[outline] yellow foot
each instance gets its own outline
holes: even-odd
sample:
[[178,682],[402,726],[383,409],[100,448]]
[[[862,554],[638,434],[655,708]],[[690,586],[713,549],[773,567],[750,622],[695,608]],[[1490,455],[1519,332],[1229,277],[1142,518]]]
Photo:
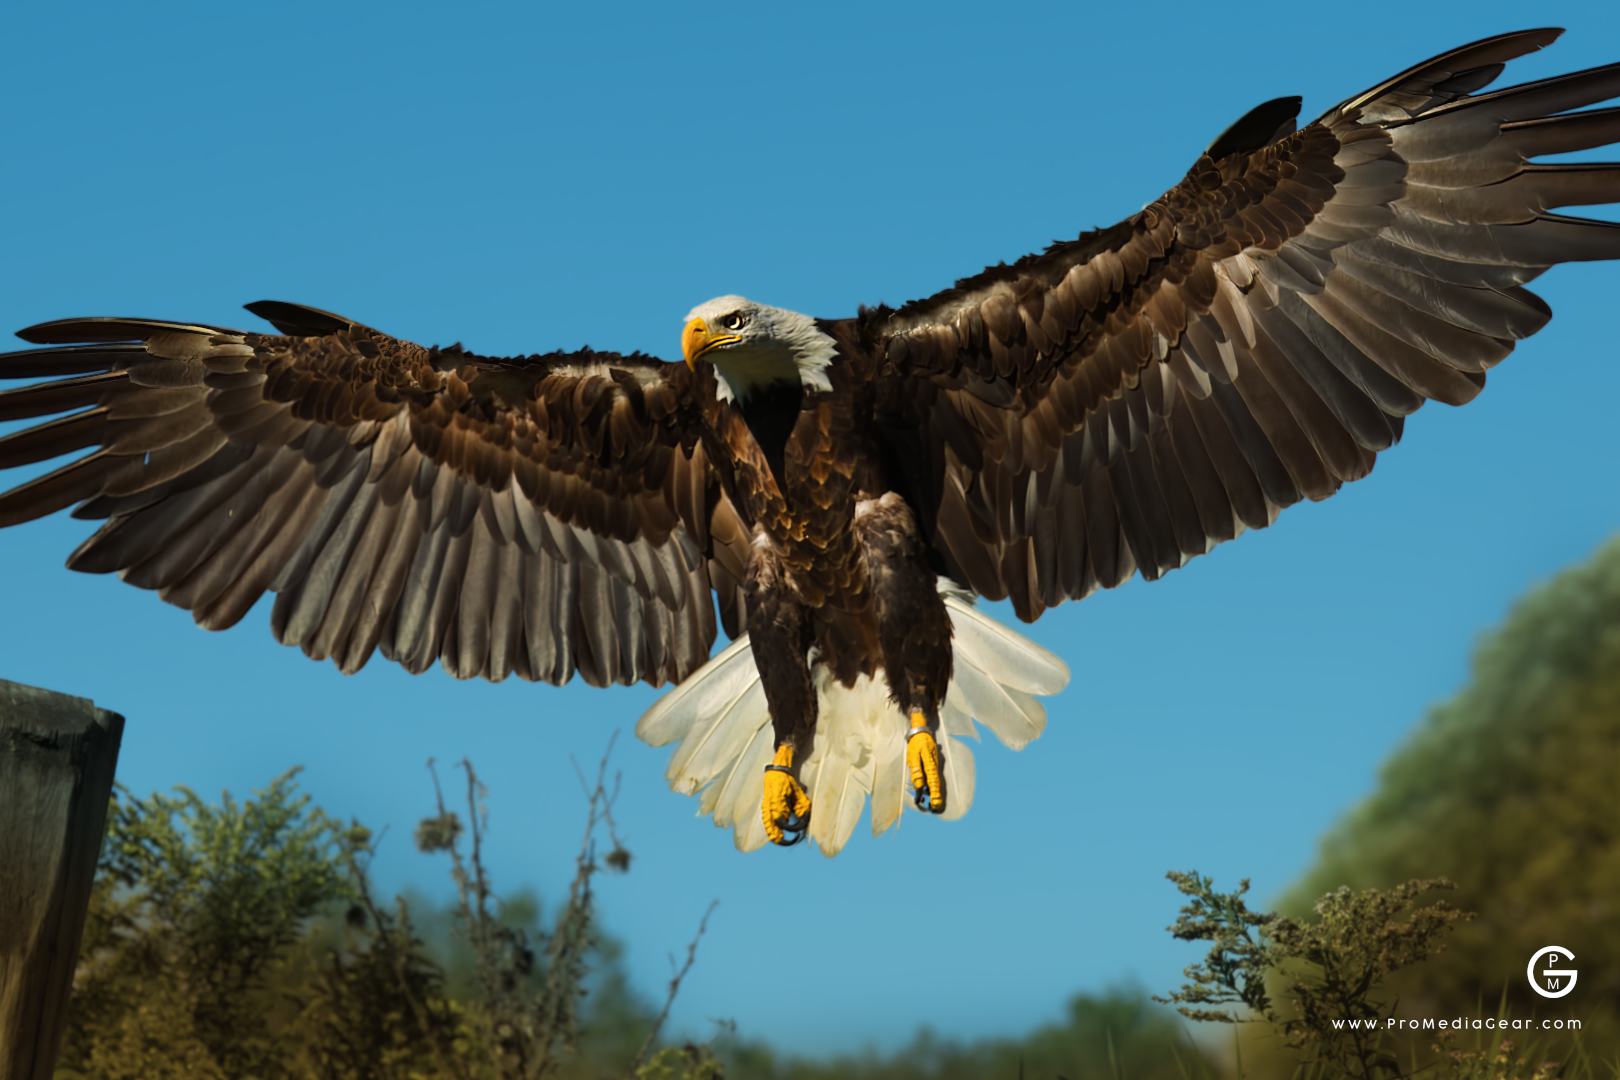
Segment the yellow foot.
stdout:
[[771,765],[766,766],[762,807],[762,815],[767,836],[772,843],[782,846],[790,846],[802,840],[807,833],[811,806],[811,801],[804,788],[792,773],[793,749],[791,745],[780,746]]
[[945,808],[945,795],[940,772],[941,755],[935,737],[928,729],[926,719],[921,712],[912,712],[911,729],[907,737],[906,758],[915,794],[915,805],[919,808],[937,814],[943,813]]

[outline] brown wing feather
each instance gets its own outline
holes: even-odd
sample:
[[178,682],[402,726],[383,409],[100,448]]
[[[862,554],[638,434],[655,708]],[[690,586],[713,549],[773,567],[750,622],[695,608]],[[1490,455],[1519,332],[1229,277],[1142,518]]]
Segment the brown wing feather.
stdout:
[[888,361],[880,406],[901,452],[931,462],[928,508],[945,568],[985,596],[1011,598],[1020,617],[1034,619],[1050,604],[1122,582],[1136,569],[1153,579],[1245,529],[1264,527],[1300,498],[1321,499],[1371,471],[1376,454],[1399,440],[1404,418],[1430,398],[1460,405],[1478,394],[1488,370],[1551,317],[1546,304],[1521,286],[1560,261],[1620,258],[1620,226],[1550,212],[1565,205],[1620,202],[1620,165],[1534,165],[1530,157],[1596,147],[1620,137],[1614,109],[1554,116],[1620,96],[1620,65],[1477,95],[1508,60],[1548,44],[1558,33],[1539,29],[1471,44],[1413,68],[1261,148],[1198,161],[1181,184],[1129,220],[964,281],[934,298],[862,314],[863,339]]
[[185,608],[211,630],[234,625],[267,590],[277,594],[271,622],[278,639],[354,672],[377,650],[418,672],[437,660],[454,676],[565,681],[576,671],[593,684],[678,681],[704,661],[716,635],[711,589],[718,589],[727,630],[735,635],[741,620],[740,570],[747,534],[727,493],[726,452],[713,435],[714,388],[679,364],[589,351],[505,360],[413,345],[313,308],[264,303],[253,307],[289,334],[270,336],[149,320],[64,320],[23,331],[25,339],[47,344],[84,343],[0,356],[0,377],[65,378],[0,394],[0,415],[11,420],[79,410],[0,440],[0,468],[89,449],[91,454],[0,496],[0,526],[16,524],[82,501],[76,515],[106,522],[69,560],[74,569],[119,574]]

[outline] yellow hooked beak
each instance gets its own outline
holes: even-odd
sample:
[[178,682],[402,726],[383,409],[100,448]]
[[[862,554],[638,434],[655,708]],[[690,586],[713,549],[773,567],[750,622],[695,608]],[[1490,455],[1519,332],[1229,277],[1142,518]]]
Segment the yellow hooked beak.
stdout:
[[711,337],[705,321],[700,318],[693,318],[685,326],[682,337],[682,345],[685,361],[689,369],[695,370],[696,361],[711,350],[740,341],[741,337],[735,334],[725,334]]

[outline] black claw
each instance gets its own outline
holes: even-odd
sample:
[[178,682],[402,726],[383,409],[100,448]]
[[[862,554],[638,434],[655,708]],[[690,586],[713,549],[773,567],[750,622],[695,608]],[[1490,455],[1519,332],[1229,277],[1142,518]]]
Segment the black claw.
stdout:
[[945,811],[942,798],[936,806],[928,786],[926,783],[915,789],[914,794],[914,804],[917,809],[936,814],[941,814]]
[[792,815],[778,819],[774,822],[783,832],[786,836],[791,834],[792,839],[772,840],[776,845],[785,847],[794,845],[802,841],[807,835],[810,816],[807,812],[804,816]]
[[931,797],[929,790],[926,785],[915,790],[914,795],[914,804],[917,809],[929,812],[938,812],[933,810]]

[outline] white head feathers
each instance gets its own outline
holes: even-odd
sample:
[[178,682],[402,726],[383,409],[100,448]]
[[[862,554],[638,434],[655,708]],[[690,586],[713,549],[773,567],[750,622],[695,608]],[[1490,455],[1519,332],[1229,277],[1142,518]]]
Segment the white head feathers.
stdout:
[[[687,316],[687,332],[683,342],[689,361],[700,355],[715,366],[720,400],[740,400],[779,381],[797,380],[807,392],[831,390],[828,369],[837,350],[835,341],[819,329],[812,317],[761,304],[733,295],[716,298],[694,308]],[[700,320],[702,325],[701,339],[694,325]],[[693,350],[692,341],[703,341]]]

